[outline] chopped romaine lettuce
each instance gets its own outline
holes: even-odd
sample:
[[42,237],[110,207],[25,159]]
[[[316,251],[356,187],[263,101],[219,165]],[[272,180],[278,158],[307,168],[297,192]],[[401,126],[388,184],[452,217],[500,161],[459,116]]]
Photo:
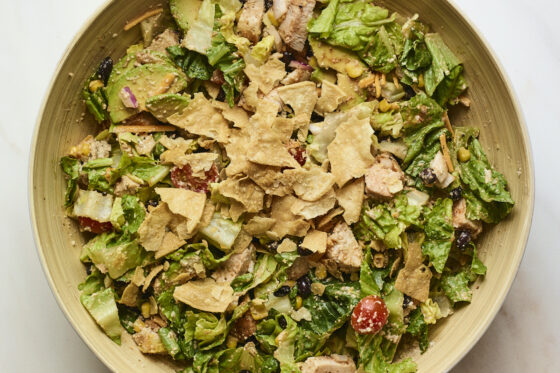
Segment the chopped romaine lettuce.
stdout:
[[183,45],[188,49],[205,55],[207,51],[211,46],[215,12],[215,4],[210,0],[204,0],[200,7],[197,18],[191,25],[183,41]]
[[129,270],[141,265],[146,255],[146,253],[143,248],[139,246],[137,242],[127,234],[119,235],[113,232],[111,233],[104,233],[95,237],[84,246],[84,250],[95,265],[103,271],[108,272],[110,277],[114,279],[118,278]]
[[426,220],[425,225],[426,239],[422,245],[422,250],[423,254],[428,256],[432,265],[438,273],[442,273],[448,258],[449,253],[451,249],[454,232],[452,221],[452,211],[453,201],[447,198],[437,200],[432,209],[425,214]]
[[454,275],[446,275],[442,276],[441,282],[441,286],[446,295],[451,301],[455,303],[460,302],[470,302],[472,298],[472,291],[469,287],[469,275],[464,271],[458,273]]
[[226,251],[231,249],[237,237],[241,230],[242,222],[235,223],[230,219],[222,217],[220,213],[215,213],[212,218],[211,222],[204,228],[200,229],[200,233],[210,242],[219,248]]

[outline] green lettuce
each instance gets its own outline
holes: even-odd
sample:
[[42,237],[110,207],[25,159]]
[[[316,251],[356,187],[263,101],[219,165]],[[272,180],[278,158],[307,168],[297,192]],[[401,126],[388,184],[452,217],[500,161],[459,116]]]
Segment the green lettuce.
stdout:
[[201,229],[200,232],[207,240],[221,250],[227,251],[231,249],[237,237],[241,230],[242,222],[235,223],[230,219],[222,217],[219,213],[215,213],[212,218],[209,225]]
[[173,46],[166,48],[171,58],[185,73],[190,78],[202,80],[209,80],[212,76],[213,70],[207,59],[204,55],[180,46]]
[[272,255],[262,254],[257,260],[253,271],[237,277],[232,281],[231,285],[235,292],[246,292],[269,280],[271,276],[275,273],[278,263]]
[[65,207],[70,207],[74,201],[77,195],[78,187],[77,183],[79,175],[80,167],[80,163],[77,159],[70,157],[63,157],[60,161],[60,165],[64,173],[69,177],[66,190],[65,197]]
[[299,373],[300,371],[296,364],[294,355],[295,351],[295,344],[301,340],[298,336],[298,324],[287,315],[283,315],[286,321],[287,327],[277,336],[278,343],[278,347],[274,353],[274,357],[278,360],[281,373]]
[[135,233],[138,229],[143,221],[145,217],[145,209],[143,205],[136,196],[125,195],[122,197],[121,204],[122,210],[125,221],[125,226],[124,224],[123,229],[131,233]]
[[434,268],[438,273],[442,273],[448,258],[452,244],[454,235],[454,231],[452,223],[452,213],[453,201],[447,198],[445,199],[438,199],[435,203],[432,209],[425,214],[425,227],[426,239],[422,245],[422,252],[429,257],[430,261]]
[[412,373],[416,372],[417,368],[416,364],[409,358],[397,363],[391,363],[397,345],[393,343],[379,334],[374,335],[357,335],[358,347],[360,354],[360,369],[367,373]]
[[471,272],[477,275],[481,275],[482,276],[486,274],[487,268],[481,260],[479,259],[477,249],[473,242],[471,244],[473,247],[473,255],[471,265]]
[[428,331],[428,325],[425,321],[423,314],[420,307],[417,307],[411,314],[409,319],[409,323],[407,327],[406,332],[410,334],[417,339],[418,339],[421,351],[423,353],[427,350],[429,346]]
[[202,54],[206,54],[206,52],[211,46],[215,14],[215,5],[212,0],[203,0],[199,10],[197,18],[191,25],[183,41],[183,45],[188,49]]
[[454,303],[461,302],[470,302],[472,299],[472,290],[469,288],[470,276],[465,270],[454,275],[446,275],[442,276],[441,281],[441,287],[444,292],[449,299]]
[[390,136],[394,138],[398,138],[402,136],[402,131],[404,124],[400,113],[387,112],[385,113],[376,113],[372,115],[371,120],[372,127],[376,130],[379,135],[384,136]]

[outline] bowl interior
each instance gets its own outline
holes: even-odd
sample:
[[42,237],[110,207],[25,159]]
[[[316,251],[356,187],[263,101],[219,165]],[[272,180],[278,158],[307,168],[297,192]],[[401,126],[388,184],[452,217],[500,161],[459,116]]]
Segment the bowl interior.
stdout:
[[[472,106],[469,110],[457,109],[452,110],[451,121],[457,125],[478,126],[481,130],[481,141],[491,161],[506,177],[509,182],[513,198],[517,203],[510,217],[499,225],[491,228],[487,227],[479,246],[481,256],[488,268],[488,274],[484,280],[476,284],[472,305],[462,308],[431,331],[432,346],[425,354],[415,357],[421,372],[437,372],[449,370],[478,340],[499,309],[515,275],[525,247],[531,220],[533,201],[533,178],[532,163],[526,130],[507,82],[491,53],[469,23],[446,0],[394,0],[384,4],[390,9],[408,16],[418,13],[421,19],[432,26],[464,61]],[[59,65],[38,120],[32,151],[30,177],[31,212],[38,248],[48,279],[61,307],[74,327],[89,346],[106,365],[116,371],[133,371],[170,372],[172,367],[166,360],[145,357],[136,348],[130,338],[123,337],[123,344],[119,347],[103,334],[80,303],[77,285],[85,278],[85,270],[78,258],[84,240],[71,220],[65,217],[63,206],[65,182],[57,161],[70,147],[88,134],[96,133],[96,125],[89,115],[82,116],[85,110],[80,94],[83,82],[103,57],[112,56],[114,60],[124,55],[126,48],[142,39],[138,27],[123,32],[124,24],[150,7],[162,3],[157,0],[116,0],[111,2],[85,26],[69,48]]]

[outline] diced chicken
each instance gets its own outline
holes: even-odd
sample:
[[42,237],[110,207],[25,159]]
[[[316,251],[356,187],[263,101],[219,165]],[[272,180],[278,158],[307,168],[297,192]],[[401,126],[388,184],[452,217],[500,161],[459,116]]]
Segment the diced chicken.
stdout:
[[367,170],[365,175],[366,187],[367,192],[375,197],[384,199],[393,198],[395,194],[403,190],[404,174],[396,160],[389,153],[382,153],[376,157],[374,165]]
[[217,282],[225,282],[230,283],[234,278],[251,270],[254,265],[255,248],[253,245],[249,245],[246,249],[238,253],[233,254],[224,264],[223,266],[215,271],[212,276]]
[[96,140],[90,135],[89,135],[81,141],[78,145],[74,146],[70,149],[69,155],[76,158],[83,160],[93,160],[101,158],[106,158],[110,156],[111,146],[108,142],[103,140],[101,141]]
[[454,180],[454,176],[449,173],[446,161],[441,151],[439,151],[434,158],[430,164],[430,168],[432,168],[436,176],[437,180],[436,185],[440,188],[445,188],[451,184]]
[[339,222],[334,228],[332,233],[328,236],[326,257],[335,261],[343,272],[350,272],[358,270],[360,267],[362,259],[362,251],[350,227],[344,222]]
[[237,30],[240,35],[248,39],[253,43],[257,43],[259,40],[261,32],[262,20],[265,8],[264,0],[248,0],[244,5],[237,24]]
[[279,28],[280,35],[286,44],[293,49],[300,52],[304,49],[307,38],[307,25],[312,16],[315,5],[315,0],[289,0],[289,3],[285,18]]
[[482,223],[479,221],[474,221],[467,218],[466,213],[466,199],[462,199],[454,203],[452,213],[452,221],[454,229],[469,230],[473,238],[476,238],[482,231]]
[[280,21],[287,11],[288,10],[289,0],[274,0],[273,3],[272,7],[272,11],[274,16],[277,21]]
[[110,154],[111,149],[111,145],[106,141],[101,141],[93,140],[91,143],[91,148],[89,156],[89,160],[92,160],[102,158],[108,158]]
[[297,68],[288,74],[281,82],[283,85],[287,85],[294,84],[300,82],[309,80],[309,79],[311,75],[311,71],[304,69]]
[[311,357],[306,360],[301,367],[301,373],[352,373],[356,372],[356,367],[354,361],[349,356],[341,355],[332,355],[330,356],[325,356]]
[[133,179],[126,175],[124,175],[120,180],[120,181],[115,184],[114,190],[114,194],[119,197],[124,195],[126,194],[130,195],[134,195],[139,188],[140,184],[133,180]]
[[231,335],[240,341],[244,342],[256,332],[257,328],[257,323],[252,316],[250,312],[247,312],[233,324],[230,334]]
[[152,135],[148,134],[144,134],[146,135],[140,135],[138,136],[139,140],[137,144],[135,146],[137,152],[141,155],[147,155],[151,153],[154,148],[156,144],[156,143]]
[[166,48],[180,44],[179,43],[179,38],[176,32],[171,29],[166,29],[166,30],[154,38],[150,45],[147,49],[164,53],[167,53]]

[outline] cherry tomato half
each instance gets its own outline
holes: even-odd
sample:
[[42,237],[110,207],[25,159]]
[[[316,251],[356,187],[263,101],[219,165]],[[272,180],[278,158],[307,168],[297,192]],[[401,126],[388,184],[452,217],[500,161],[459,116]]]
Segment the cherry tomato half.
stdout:
[[96,234],[100,234],[109,231],[113,228],[112,224],[110,222],[106,222],[102,223],[92,219],[85,217],[78,217],[79,223],[82,230],[91,232]]
[[351,324],[355,331],[360,334],[375,334],[380,331],[387,322],[389,313],[384,301],[380,297],[373,295],[363,298],[354,309],[351,319]]
[[214,163],[209,170],[205,172],[205,178],[196,177],[192,175],[192,169],[190,165],[185,165],[183,168],[175,167],[171,170],[171,179],[173,184],[176,188],[180,188],[187,189],[197,192],[208,192],[209,186],[210,183],[218,181],[219,176],[217,168]]

